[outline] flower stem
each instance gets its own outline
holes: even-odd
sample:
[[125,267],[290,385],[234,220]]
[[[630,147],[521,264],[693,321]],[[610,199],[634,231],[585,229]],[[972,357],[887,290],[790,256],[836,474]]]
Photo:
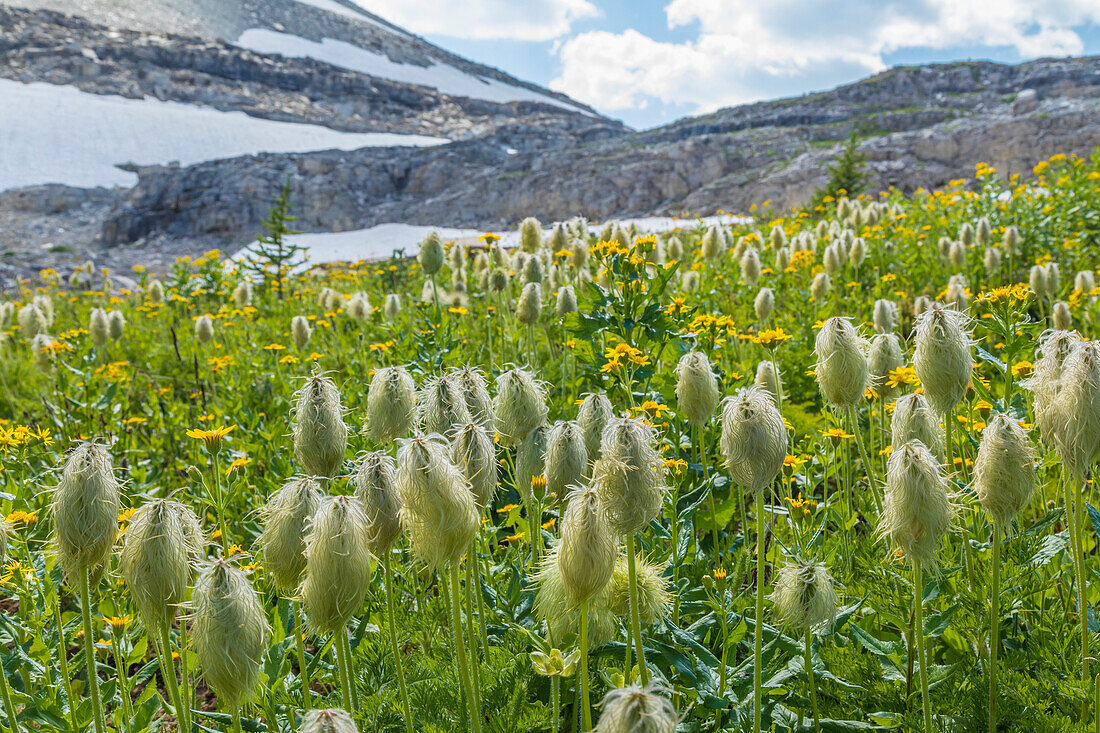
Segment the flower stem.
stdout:
[[464,688],[469,709],[468,716],[472,733],[480,733],[481,723],[480,703],[472,684],[461,626],[461,616],[459,608],[460,597],[459,588],[459,570],[457,564],[450,569],[451,603],[451,609],[456,655],[462,683]]
[[804,663],[807,676],[807,680],[811,702],[814,721],[814,728],[817,733],[821,732],[820,721],[820,715],[812,657],[811,652],[811,641],[812,637],[811,632],[807,628],[804,638]]
[[555,675],[551,677],[551,708],[552,712],[551,727],[552,733],[558,733],[560,728],[560,675]]
[[[60,609],[60,588],[55,586],[53,606],[54,618],[58,636],[58,660],[66,694],[67,703],[69,707],[70,719],[74,731],[80,727],[76,724],[76,707],[73,695],[67,656],[67,647]],[[12,731],[17,730],[13,724]]]
[[995,521],[993,527],[991,600],[990,619],[990,656],[988,701],[989,733],[995,733],[997,727],[996,688],[997,658],[999,652],[1000,640],[999,636],[1000,628],[999,610],[1001,534],[1000,528]]
[[294,626],[296,647],[299,666],[299,676],[301,689],[303,709],[307,711],[311,709],[311,680],[305,656],[305,642],[302,627],[302,619],[297,600],[291,600],[291,613]]
[[[13,733],[19,733],[19,725],[6,674],[0,670],[0,696],[2,696],[6,715],[8,719],[8,729]],[[70,709],[75,707],[70,698]],[[73,714],[75,717],[75,708]]]
[[1077,586],[1079,625],[1080,625],[1082,681],[1088,683],[1089,667],[1089,635],[1087,619],[1088,604],[1087,599],[1087,578],[1085,566],[1084,523],[1084,509],[1085,499],[1075,478],[1070,487],[1073,494],[1075,515],[1074,521],[1078,547],[1074,555],[1074,561]]
[[407,733],[413,733],[413,721],[401,654],[398,642],[395,621],[395,610],[392,585],[394,577],[390,568],[389,551],[383,553],[382,559],[385,576],[385,586],[387,609],[388,632],[394,663],[396,667]]
[[635,538],[632,533],[627,539],[628,571],[631,622],[637,658],[640,669],[640,678],[641,686],[645,687],[649,681],[649,674],[644,653],[644,646],[641,631],[640,611],[638,595],[636,569],[635,546]]
[[849,409],[849,416],[853,432],[864,468],[866,474],[871,487],[877,514],[882,514],[882,507],[880,491],[874,467],[871,463],[863,441],[861,429],[855,407],[851,406]]
[[344,705],[348,708],[348,712],[354,712],[354,706],[352,698],[351,684],[349,672],[350,661],[347,654],[346,647],[347,642],[346,635],[346,629],[342,628],[336,632],[334,642],[337,658],[337,664],[342,696]]
[[914,634],[916,641],[918,660],[918,671],[921,687],[924,724],[924,733],[932,733],[931,714],[926,667],[926,654],[922,614],[923,606],[923,590],[922,567],[915,562],[913,566],[914,580]]
[[761,731],[762,711],[761,704],[762,682],[763,592],[765,561],[764,525],[763,506],[763,490],[758,490],[755,497],[756,530],[757,552],[756,575],[755,624],[753,697],[754,701],[754,730]]
[[82,615],[84,635],[84,648],[88,682],[88,689],[93,711],[93,718],[95,733],[106,733],[105,713],[101,702],[94,644],[96,636],[92,621],[90,581],[91,569],[85,568],[80,572],[80,590]]
[[587,731],[592,729],[591,707],[589,696],[588,657],[588,627],[589,603],[587,600],[581,603],[580,612],[580,663],[581,667],[578,682],[580,689],[583,730]]
[[189,707],[183,705],[181,690],[171,654],[170,636],[167,622],[159,625],[157,630],[158,652],[163,679],[173,706],[175,710],[176,721],[178,730],[190,731]]

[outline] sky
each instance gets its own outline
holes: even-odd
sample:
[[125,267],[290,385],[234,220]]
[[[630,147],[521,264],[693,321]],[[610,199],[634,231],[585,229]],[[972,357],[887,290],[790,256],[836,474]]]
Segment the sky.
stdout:
[[1100,54],[1100,0],[354,0],[366,8],[448,50],[566,94],[640,130],[736,104],[798,95],[861,79],[895,65],[982,59],[1013,63],[1038,57]]

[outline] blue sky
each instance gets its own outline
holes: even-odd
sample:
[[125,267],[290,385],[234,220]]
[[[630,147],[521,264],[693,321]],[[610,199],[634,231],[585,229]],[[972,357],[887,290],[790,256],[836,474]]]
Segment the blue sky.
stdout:
[[518,77],[561,91],[637,128],[647,128],[733,104],[801,94],[860,79],[894,65],[974,59],[1014,62],[1045,56],[1100,54],[1100,0],[634,0],[355,0],[367,8],[453,52],[502,69]]

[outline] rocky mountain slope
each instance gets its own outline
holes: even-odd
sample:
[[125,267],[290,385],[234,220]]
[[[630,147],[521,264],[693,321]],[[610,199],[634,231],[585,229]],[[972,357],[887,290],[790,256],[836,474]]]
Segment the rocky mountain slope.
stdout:
[[[81,158],[105,151],[86,176],[114,175],[98,185],[42,177],[34,185],[4,186],[4,162],[0,169],[0,278],[91,256],[116,269],[137,261],[157,268],[180,254],[216,246],[229,249],[253,237],[277,187],[289,180],[301,230],[348,231],[388,222],[501,229],[532,213],[548,221],[580,213],[596,220],[628,215],[737,210],[768,200],[780,208],[806,200],[822,182],[838,143],[856,131],[869,161],[872,187],[926,188],[971,175],[976,162],[989,162],[1005,173],[1025,172],[1053,152],[1086,153],[1100,143],[1100,58],[1045,59],[1015,66],[978,62],[898,68],[828,92],[725,109],[644,132],[633,132],[568,98],[448,53],[342,0],[0,0],[0,92],[32,93],[73,118],[69,125],[88,130],[87,109],[103,107],[94,135],[63,135],[39,148]],[[31,123],[0,107],[0,128]],[[141,136],[164,129],[180,130],[140,146]],[[44,170],[27,155],[18,172]],[[124,127],[125,140],[110,139],[115,126]]]

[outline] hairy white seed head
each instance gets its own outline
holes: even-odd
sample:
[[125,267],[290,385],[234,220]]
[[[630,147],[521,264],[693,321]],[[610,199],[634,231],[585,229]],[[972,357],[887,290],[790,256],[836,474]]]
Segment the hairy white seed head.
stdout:
[[492,430],[495,422],[495,416],[493,410],[493,402],[489,392],[487,383],[480,370],[475,367],[467,367],[462,369],[452,371],[448,376],[459,388],[463,396],[471,420],[483,424],[487,429]]
[[791,254],[789,249],[785,247],[780,247],[775,254],[775,267],[776,271],[782,273],[789,267]]
[[713,225],[707,229],[701,241],[701,256],[705,259],[711,261],[716,260],[721,253],[722,245],[721,236],[717,227]]
[[1074,347],[1064,361],[1060,385],[1049,407],[1049,414],[1044,420],[1049,426],[1053,445],[1066,470],[1079,479],[1083,478],[1088,467],[1100,451],[1100,341],[1079,341]]
[[192,573],[192,562],[203,551],[199,539],[202,535],[198,519],[190,509],[176,501],[158,498],[142,506],[133,516],[123,536],[123,546],[120,554],[119,569],[140,616],[150,627],[158,627],[171,621],[185,600]]
[[544,268],[541,260],[537,255],[526,259],[523,268],[523,272],[524,282],[528,284],[541,284],[545,278]]
[[754,308],[757,319],[762,322],[768,320],[773,313],[775,302],[773,291],[767,287],[760,288],[754,301]]
[[304,348],[309,342],[312,332],[312,327],[306,317],[301,315],[295,315],[291,321],[291,334],[292,340],[296,348],[300,350]]
[[700,280],[700,275],[698,271],[692,270],[688,270],[682,274],[681,287],[684,292],[691,292],[696,290],[699,288]]
[[939,416],[934,412],[923,394],[910,394],[901,397],[896,401],[894,411],[891,417],[891,444],[896,448],[913,441],[919,441],[938,457],[944,457],[944,432],[940,425]]
[[1096,288],[1096,281],[1094,272],[1090,270],[1082,270],[1075,274],[1074,287],[1075,289],[1087,295],[1091,294]]
[[53,347],[57,340],[45,333],[39,333],[31,339],[30,347],[35,360],[36,365],[42,372],[48,372],[52,369],[56,353]]
[[146,295],[150,302],[157,303],[162,303],[165,295],[163,285],[157,278],[149,281],[146,287]]
[[1046,271],[1044,267],[1040,265],[1034,265],[1029,272],[1029,288],[1039,299],[1043,299],[1049,295],[1046,277]]
[[548,414],[548,410],[544,388],[535,378],[531,372],[519,369],[511,369],[500,374],[496,380],[497,394],[492,404],[501,443],[506,446],[515,446],[522,442],[532,430],[545,424]]
[[521,223],[519,229],[519,246],[521,250],[528,253],[532,253],[536,252],[541,244],[542,236],[542,226],[538,219],[531,217],[527,217]]
[[692,425],[699,426],[705,425],[713,415],[719,399],[719,389],[717,380],[707,356],[703,352],[693,351],[683,355],[678,362],[676,369],[677,380],[676,389],[677,406]]
[[895,447],[888,460],[884,507],[877,529],[878,534],[884,537],[914,565],[929,565],[934,561],[938,542],[951,526],[955,511],[947,493],[947,486],[938,460],[921,441],[911,441]]
[[312,519],[305,540],[306,568],[299,593],[304,610],[311,626],[315,631],[328,634],[343,633],[347,622],[361,609],[371,576],[371,557],[367,541],[370,527],[361,501],[355,497],[343,495],[323,498]]
[[271,576],[277,588],[285,592],[297,590],[301,582],[306,564],[304,552],[306,530],[324,495],[318,482],[310,477],[295,477],[285,482],[281,488],[271,495],[261,512],[263,528],[259,537],[259,543],[265,569]]
[[337,708],[320,710],[314,709],[305,711],[302,716],[302,720],[299,733],[359,733],[355,723],[351,716],[344,710]]
[[52,326],[55,319],[55,310],[53,300],[49,295],[43,293],[34,296],[33,303],[40,311],[45,319],[47,327]]
[[[666,568],[664,564],[652,563],[643,555],[637,555],[635,559],[635,582],[640,620],[646,624],[651,624],[668,617],[671,609],[672,596],[669,589],[669,580],[664,574]],[[616,617],[623,619],[629,618],[630,610],[630,582],[629,559],[624,549],[616,559],[614,572],[608,584],[607,592],[601,595],[600,600],[606,600],[607,610]]]
[[371,307],[367,295],[362,292],[356,292],[349,300],[347,306],[346,311],[351,318],[357,321],[363,321],[367,319],[371,312]]
[[241,280],[234,289],[232,295],[233,301],[237,308],[242,309],[251,304],[252,296],[252,287],[250,281],[246,280]]
[[577,422],[584,433],[587,452],[589,461],[593,462],[598,458],[603,431],[607,424],[614,416],[614,410],[606,395],[599,393],[593,393],[585,396],[578,410]]
[[983,216],[978,221],[976,229],[976,242],[980,245],[984,246],[989,244],[992,240],[992,230],[988,218]]
[[340,396],[335,384],[325,375],[315,372],[295,394],[293,438],[295,457],[307,473],[314,476],[333,477],[342,467],[347,444],[348,430],[343,418]]
[[667,259],[671,261],[679,261],[683,259],[683,244],[679,237],[675,236],[670,237],[666,246],[666,251]]
[[1008,226],[1005,230],[1002,236],[1002,245],[1006,253],[1013,257],[1019,255],[1019,233],[1017,227],[1013,226]]
[[112,340],[117,341],[121,339],[124,334],[126,325],[126,321],[122,312],[117,310],[109,312],[108,319],[108,334]]
[[951,276],[946,290],[945,299],[947,303],[953,306],[956,310],[963,311],[967,309],[969,301],[969,295],[965,278],[960,274],[956,274]]
[[1048,262],[1044,267],[1046,281],[1047,295],[1052,298],[1057,296],[1060,286],[1060,269],[1058,263],[1054,262]]
[[368,438],[377,444],[387,444],[410,433],[414,425],[416,416],[416,386],[412,377],[404,366],[380,367],[372,378],[368,393],[365,427]]
[[826,275],[834,275],[840,268],[842,263],[840,257],[840,251],[839,244],[835,243],[828,246],[825,251],[823,261],[824,271]]
[[1052,323],[1054,329],[1061,330],[1068,330],[1072,328],[1072,315],[1068,304],[1064,301],[1056,301],[1052,310]]
[[954,241],[949,250],[948,259],[951,265],[961,269],[966,266],[967,256],[967,245],[960,241]]
[[106,346],[109,338],[109,328],[107,315],[104,309],[100,308],[93,308],[90,313],[88,329],[91,340],[97,349]]
[[835,618],[837,609],[837,597],[832,578],[827,568],[822,563],[796,563],[786,565],[776,573],[773,591],[771,595],[777,616],[786,624],[799,631],[807,631]]
[[209,315],[203,315],[196,318],[195,323],[195,331],[196,339],[201,343],[206,343],[211,341],[214,336],[213,318]]
[[664,495],[665,465],[655,445],[656,437],[652,428],[636,418],[612,418],[606,425],[601,438],[600,456],[594,467],[594,481],[599,493],[601,504],[613,529],[622,536],[630,535],[640,530],[659,513]]
[[556,305],[556,314],[559,319],[563,318],[566,314],[577,311],[577,301],[575,292],[572,285],[564,285],[558,291]]
[[566,495],[568,487],[581,484],[587,471],[589,458],[585,433],[577,421],[557,421],[546,434],[545,476],[547,493],[560,498]]
[[992,520],[1002,527],[1007,527],[1028,502],[1035,487],[1035,465],[1036,457],[1025,428],[1007,414],[1001,413],[994,416],[983,431],[974,466],[974,487],[979,501],[989,514]]
[[866,246],[862,237],[856,237],[850,246],[848,252],[848,258],[850,263],[856,268],[860,267],[866,258]]
[[975,231],[973,226],[968,222],[964,222],[959,230],[959,240],[963,245],[968,247],[974,244],[975,238]]
[[465,246],[458,242],[453,242],[447,252],[447,261],[453,271],[465,270],[467,255]]
[[924,312],[933,308],[933,304],[930,298],[924,295],[919,295],[914,300],[912,310],[914,319],[918,317]]
[[1001,266],[1001,256],[999,248],[995,247],[990,247],[985,250],[983,257],[983,265],[988,276],[996,275],[999,271]]
[[461,469],[480,508],[485,508],[489,506],[496,492],[498,475],[498,468],[495,447],[492,437],[484,424],[477,422],[467,422],[457,428],[451,443],[451,459]]
[[561,525],[561,540],[555,552],[568,604],[575,606],[590,599],[605,587],[613,572],[617,553],[617,543],[615,533],[609,524],[602,508],[597,490],[590,487],[575,486],[569,494]]
[[477,531],[479,524],[476,500],[460,469],[450,459],[446,446],[437,436],[420,436],[402,442],[398,452],[397,490],[402,502],[401,522],[410,539],[413,553],[432,570],[448,568],[459,562]]
[[[537,587],[535,598],[535,608],[540,617],[546,621],[549,642],[558,647],[569,634],[579,634],[580,609],[577,605],[570,603],[557,557],[558,547],[554,546],[543,558],[536,575]],[[607,610],[608,583],[593,599],[589,604],[588,622],[589,644],[598,646],[612,639],[616,628],[616,617]]]
[[754,385],[764,390],[771,395],[772,399],[778,404],[780,400],[782,392],[781,376],[776,370],[775,364],[771,361],[764,361],[758,362],[754,379]]
[[724,401],[722,415],[722,431],[720,446],[733,481],[738,485],[752,492],[760,490],[769,485],[781,469],[787,452],[788,440],[784,421],[771,395],[759,387],[739,388],[733,396]]
[[430,378],[424,382],[417,394],[418,408],[418,421],[423,432],[450,435],[455,427],[470,421],[471,417],[461,385],[455,380],[442,375]]
[[874,305],[873,312],[873,322],[876,331],[880,333],[891,333],[896,329],[899,315],[899,310],[897,304],[893,301],[885,299],[877,299]]
[[963,396],[970,382],[973,368],[970,336],[965,330],[966,316],[960,312],[948,309],[933,309],[924,312],[916,319],[914,363],[916,373],[921,382],[930,404],[941,415],[951,411]]
[[537,282],[528,282],[523,288],[517,302],[516,318],[519,323],[526,325],[533,325],[538,322],[541,311],[541,285]]
[[818,333],[815,341],[816,365],[816,379],[826,402],[835,407],[849,407],[859,403],[870,381],[866,355],[867,344],[847,318],[833,317],[826,321]]
[[665,690],[655,683],[645,687],[632,686],[613,688],[607,693],[600,704],[602,713],[593,733],[675,733],[679,717],[673,705],[664,694]]
[[828,295],[831,285],[830,276],[825,272],[820,272],[815,275],[811,285],[811,296],[815,303],[821,303]]
[[374,555],[381,557],[388,551],[401,532],[400,503],[396,488],[396,463],[392,457],[381,451],[365,453],[359,462],[353,481],[355,489],[354,495],[359,500],[368,524],[366,538],[367,546]]
[[267,649],[268,626],[263,608],[255,591],[244,573],[224,559],[212,562],[200,572],[194,588],[192,621],[193,639],[199,666],[206,681],[215,692],[223,709],[237,711],[252,698],[260,682],[261,665]]
[[27,304],[20,308],[17,315],[17,319],[22,335],[29,340],[42,333],[45,333],[48,328],[48,323],[46,317],[37,305],[32,302]]
[[761,273],[761,264],[758,252],[754,247],[749,247],[743,254],[740,260],[740,267],[742,280],[750,287],[755,286]]
[[421,243],[417,257],[417,259],[425,274],[430,277],[434,275],[442,268],[444,261],[444,248],[437,232],[431,231]]
[[81,442],[71,452],[65,462],[60,480],[54,491],[51,509],[54,526],[56,547],[67,580],[74,584],[86,570],[98,578],[112,551],[117,531],[117,519],[119,511],[119,484],[114,474],[110,456],[105,447],[91,442]]

